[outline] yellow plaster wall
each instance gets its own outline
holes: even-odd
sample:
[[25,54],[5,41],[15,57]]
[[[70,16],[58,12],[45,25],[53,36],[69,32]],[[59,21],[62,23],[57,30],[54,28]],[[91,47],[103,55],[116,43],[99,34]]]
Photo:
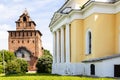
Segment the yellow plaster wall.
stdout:
[[[114,14],[107,14],[93,13],[95,14],[91,15],[85,19],[83,20],[75,20],[71,22],[71,57],[72,55],[71,60],[71,62],[78,62],[88,59],[103,57],[108,56],[115,54],[115,22],[116,24],[115,19],[116,19]],[[86,55],[86,51],[85,47],[86,43],[85,41],[86,33],[89,28],[92,32],[92,53],[90,55]],[[120,17],[120,14],[119,15]]]
[[[97,15],[97,13],[90,16],[84,20],[84,44],[85,42],[86,31],[89,29],[91,29],[92,33],[92,54],[88,55],[84,55],[86,56],[85,59],[94,58],[109,56],[115,54],[115,15],[113,14],[101,14],[99,13]],[[84,54],[85,52],[85,43],[84,45]]]
[[120,43],[118,42],[120,41],[119,37],[120,31],[120,12],[116,14],[116,39],[115,37],[116,41],[116,53],[120,53],[119,46]]
[[84,57],[82,57],[83,53],[83,37],[82,39],[83,35],[83,20],[74,20],[71,24],[71,54],[72,58],[71,56],[71,62],[73,62],[73,63],[77,61],[77,62]]

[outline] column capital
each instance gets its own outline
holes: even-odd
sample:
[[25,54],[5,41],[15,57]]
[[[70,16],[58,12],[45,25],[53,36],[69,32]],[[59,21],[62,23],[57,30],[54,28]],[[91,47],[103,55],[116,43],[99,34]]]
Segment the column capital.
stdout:
[[65,25],[70,25],[70,23],[66,23]]
[[53,35],[57,32],[55,31],[51,33],[53,34]]

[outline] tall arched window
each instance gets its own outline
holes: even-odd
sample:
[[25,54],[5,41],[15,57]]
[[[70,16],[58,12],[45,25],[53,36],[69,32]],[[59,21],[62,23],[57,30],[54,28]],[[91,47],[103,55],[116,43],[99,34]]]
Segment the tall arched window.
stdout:
[[86,34],[86,54],[91,54],[91,53],[92,49],[91,51],[92,43],[92,35],[90,30],[88,30]]

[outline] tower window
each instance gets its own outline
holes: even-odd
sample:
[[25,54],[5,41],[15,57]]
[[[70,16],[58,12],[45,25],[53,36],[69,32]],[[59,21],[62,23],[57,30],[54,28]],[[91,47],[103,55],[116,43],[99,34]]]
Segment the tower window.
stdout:
[[29,22],[29,26],[31,26],[31,22]]
[[12,36],[12,31],[11,33],[11,38]]
[[23,17],[23,21],[26,21],[27,20],[26,17]]
[[19,31],[19,35],[20,37],[20,33]]
[[15,33],[15,38],[16,36],[16,31]]
[[91,53],[92,49],[91,51],[92,43],[92,37],[90,29],[88,32],[87,30],[86,37],[86,54],[91,54]]
[[24,36],[24,31],[23,33],[23,38]]
[[34,39],[33,42],[34,44]]
[[20,26],[20,23],[18,21],[18,26]]
[[11,41],[11,43],[14,43],[14,41]]
[[23,39],[22,42],[23,43],[24,43]]
[[36,33],[35,31],[35,35],[36,37]]
[[18,42],[19,43],[20,43],[19,39]]
[[29,43],[29,39],[27,42]]
[[28,33],[27,31],[27,35],[28,37]]

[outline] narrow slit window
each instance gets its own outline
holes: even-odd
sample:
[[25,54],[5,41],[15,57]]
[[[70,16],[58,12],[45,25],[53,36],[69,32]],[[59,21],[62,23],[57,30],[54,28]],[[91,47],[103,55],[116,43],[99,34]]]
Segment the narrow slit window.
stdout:
[[92,50],[92,36],[91,31],[87,31],[86,36],[86,54],[91,54]]
[[23,20],[24,22],[27,21],[26,17],[23,17]]

